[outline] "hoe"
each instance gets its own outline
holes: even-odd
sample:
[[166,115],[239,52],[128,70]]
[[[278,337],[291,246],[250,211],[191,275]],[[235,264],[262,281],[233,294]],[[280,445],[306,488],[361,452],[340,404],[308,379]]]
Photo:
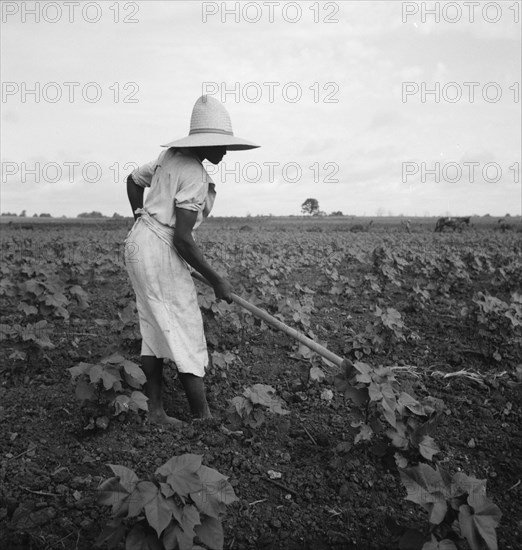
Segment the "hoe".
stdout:
[[[303,334],[297,330],[287,325],[263,310],[245,300],[236,294],[231,293],[232,301],[250,312],[256,317],[262,320],[270,326],[283,332],[303,344],[329,361],[340,367],[347,372],[353,369],[352,363],[348,360],[342,358]],[[194,271],[190,274],[196,279],[211,287],[211,285],[202,275]]]

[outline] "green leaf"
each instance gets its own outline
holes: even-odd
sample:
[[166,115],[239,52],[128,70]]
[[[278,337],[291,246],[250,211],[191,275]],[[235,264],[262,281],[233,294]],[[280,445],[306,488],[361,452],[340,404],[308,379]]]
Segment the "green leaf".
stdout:
[[114,407],[114,417],[120,414],[129,412],[130,408],[130,397],[126,395],[118,395],[113,401],[112,403]]
[[161,482],[159,483],[161,492],[165,498],[169,499],[171,496],[175,494],[174,490],[167,483]]
[[440,452],[440,450],[435,441],[432,437],[428,435],[424,435],[419,445],[419,450],[421,455],[428,460],[432,460],[434,455]]
[[[361,372],[355,376],[357,382],[362,383],[369,384],[373,381],[369,372]],[[355,363],[356,368],[358,368],[357,363]]]
[[355,436],[354,441],[355,444],[362,440],[365,441],[369,441],[373,435],[373,431],[369,425],[363,423],[360,428],[360,429],[359,433]]
[[17,309],[23,311],[26,316],[34,315],[38,313],[38,309],[35,307],[25,302],[20,302]]
[[191,505],[186,505],[181,513],[181,517],[179,521],[179,525],[173,522],[170,523],[164,532],[162,537],[162,541],[166,549],[192,550],[196,548],[193,544],[193,540],[196,534],[193,528],[200,523],[200,518],[199,513],[195,507]]
[[102,379],[103,368],[100,364],[96,364],[91,368],[89,372],[89,376],[91,381],[91,383],[96,384]]
[[467,475],[461,472],[458,472],[453,476],[453,480],[462,491],[468,494],[467,503],[475,509],[481,506],[485,502],[489,502],[486,496],[486,487],[487,481],[484,479],[480,480]]
[[75,394],[78,399],[83,402],[88,400],[91,401],[95,399],[96,392],[95,391],[95,387],[86,380],[82,378],[77,382],[75,389]]
[[231,399],[231,404],[232,406],[241,418],[245,418],[252,412],[253,408],[252,402],[248,399],[242,396],[237,396]]
[[204,517],[201,524],[195,528],[196,534],[203,543],[213,550],[222,550],[224,541],[223,529],[220,520],[213,517]]
[[383,394],[382,394],[378,385],[372,382],[369,385],[368,390],[368,394],[371,401],[379,401],[383,398]]
[[130,400],[131,399],[133,403],[135,403],[138,408],[145,411],[148,411],[148,399],[142,392],[138,391],[133,391],[130,396]]
[[103,505],[112,506],[112,513],[115,514],[120,510],[122,505],[129,495],[131,491],[128,491],[126,487],[121,483],[119,477],[112,477],[101,483],[97,489],[98,493],[98,502]]
[[344,393],[346,398],[351,399],[356,406],[360,407],[364,405],[368,402],[369,398],[369,393],[367,388],[357,388],[352,386],[348,386]]
[[37,296],[41,295],[44,291],[44,290],[43,286],[41,282],[35,279],[31,279],[27,281],[26,281],[23,286],[25,287],[24,290]]
[[441,475],[442,470],[432,468],[426,464],[422,463],[417,466],[405,469],[400,472],[402,482],[407,490],[408,494],[406,499],[421,505],[428,503],[433,502],[432,493],[443,493],[447,496],[450,496],[449,486],[447,478]]
[[120,364],[124,362],[125,358],[119,354],[115,353],[111,355],[102,359],[101,359],[100,363],[105,364],[109,363],[110,364]]
[[489,550],[498,550],[496,531],[496,527],[498,526],[501,516],[500,510],[496,505],[489,501],[485,501],[481,506],[474,510],[469,505],[461,505],[459,511],[459,521],[462,535],[466,538],[472,550],[482,550],[483,542]]
[[144,505],[142,495],[139,489],[139,485],[138,485],[131,494],[128,499],[128,510],[127,517],[131,518],[136,517],[140,514],[143,509]]
[[[147,501],[144,497],[144,507],[147,520],[150,526],[154,528],[159,538],[172,519],[172,510],[167,501],[156,486],[154,486],[155,490],[155,494]],[[142,494],[142,483],[139,487]],[[147,498],[152,495],[147,494]]]
[[398,399],[398,403],[400,407],[405,407],[413,413],[420,416],[425,416],[426,412],[423,406],[419,402],[406,392],[401,392]]
[[134,471],[124,466],[118,465],[113,465],[109,464],[109,466],[115,475],[119,477],[121,485],[129,492],[127,493],[132,493],[134,489],[136,484],[139,480],[137,476]]
[[81,375],[86,373],[95,365],[88,363],[80,362],[79,364],[75,366],[68,369],[69,372],[71,376],[73,382]]
[[212,365],[221,369],[225,369],[232,363],[236,360],[236,356],[229,351],[222,353],[216,351],[212,352]]
[[163,533],[161,539],[164,549],[170,550],[174,549],[177,550],[178,546],[177,536],[176,529],[180,530],[178,526],[174,521],[171,521]]
[[162,537],[162,541],[164,548],[169,550],[173,549],[178,550],[193,550],[194,548],[193,540],[194,536],[184,533],[180,527],[173,522],[171,522],[165,531]]
[[394,401],[391,401],[387,398],[383,396],[381,403],[382,410],[385,418],[390,425],[395,428],[396,426],[395,403]]
[[361,374],[365,374],[370,375],[372,371],[373,370],[371,366],[366,363],[359,361],[354,361],[353,365],[357,371]]
[[192,492],[198,492],[201,488],[201,482],[196,472],[201,468],[202,455],[186,454],[181,456],[172,458],[156,470],[156,474],[165,476],[169,485],[171,486],[173,490],[181,496],[185,496]]
[[123,363],[125,379],[130,386],[134,388],[139,389],[146,383],[146,377],[142,369],[136,364],[128,360],[124,360]]
[[74,285],[69,288],[69,293],[76,298],[80,306],[84,308],[89,306],[88,299],[88,293],[79,286],[78,285]]
[[[180,506],[178,506],[174,500],[174,499],[166,497],[166,503],[167,505],[170,509],[172,517],[179,523],[181,524],[183,518],[182,515],[182,510]],[[167,485],[168,487],[168,484],[164,484]]]
[[144,527],[144,526],[138,523],[133,528],[129,533],[126,540],[125,550],[164,550],[163,546],[153,531]]
[[33,341],[41,347],[45,349],[52,349],[55,347],[49,339],[49,332],[50,328],[46,320],[41,320],[33,324],[29,324],[24,327],[20,327],[20,335],[24,341]]
[[200,511],[205,514],[212,517],[219,518],[221,514],[225,512],[225,506],[237,500],[237,498],[232,487],[228,482],[227,478],[214,469],[203,466],[198,471],[198,475],[202,483],[202,490],[189,494]]
[[448,510],[448,506],[446,501],[444,497],[439,493],[434,495],[435,498],[433,503],[429,503],[425,505],[425,509],[429,512],[429,522],[434,525],[438,525],[443,522],[445,517]]
[[441,474],[439,470],[435,470],[425,464],[422,463],[414,467],[400,470],[401,479],[407,491],[406,499],[421,505],[428,511],[430,523],[437,525],[443,521],[447,511],[447,504],[446,500],[449,496],[450,490]]
[[200,513],[195,506],[189,504],[184,506],[181,512],[181,519],[179,522],[184,534],[188,536],[193,539],[195,535],[195,526],[201,523]]
[[268,385],[260,384],[256,384],[251,387],[246,389],[243,393],[244,396],[251,401],[254,405],[258,404],[268,408],[271,412],[284,415],[290,412],[282,408],[283,403],[282,399],[275,395],[275,389]]
[[236,502],[237,498],[232,487],[228,481],[228,478],[220,473],[216,470],[202,465],[198,471],[198,475],[203,484],[207,488],[207,492],[219,501],[226,505]]
[[61,308],[69,304],[68,299],[61,293],[58,292],[53,294],[47,294],[44,301],[46,305],[58,308]]
[[140,493],[142,502],[144,506],[153,500],[160,491],[158,487],[154,483],[150,481],[139,481],[136,486],[136,488]]
[[399,428],[400,424],[401,423],[397,423],[397,427],[395,429],[391,428],[386,431],[386,436],[390,438],[393,446],[399,449],[407,449],[409,445],[409,442],[404,430]]

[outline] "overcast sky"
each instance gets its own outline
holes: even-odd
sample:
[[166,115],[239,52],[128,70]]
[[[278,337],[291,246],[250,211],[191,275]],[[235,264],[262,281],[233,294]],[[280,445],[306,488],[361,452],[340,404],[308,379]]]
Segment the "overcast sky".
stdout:
[[520,3],[481,3],[473,8],[454,2],[440,2],[438,14],[430,13],[436,2],[352,1],[326,2],[224,2],[172,1],[110,2],[2,2],[1,49],[2,102],[1,107],[1,211],[48,212],[58,217],[93,210],[130,215],[124,182],[130,166],[156,159],[164,142],[187,136],[193,103],[205,91],[224,102],[230,114],[235,134],[260,144],[261,149],[229,153],[213,176],[218,192],[213,215],[300,214],[300,204],[308,197],[318,198],[321,210],[358,214],[451,215],[521,213],[521,44]]

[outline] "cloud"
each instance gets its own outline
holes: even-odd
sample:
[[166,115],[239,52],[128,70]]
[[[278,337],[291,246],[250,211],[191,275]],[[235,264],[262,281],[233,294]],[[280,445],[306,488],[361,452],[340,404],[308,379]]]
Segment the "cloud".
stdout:
[[[12,19],[2,28],[2,80],[18,83],[80,82],[79,94],[73,102],[22,101],[19,95],[2,104],[2,161],[34,163],[99,163],[103,173],[101,181],[89,184],[81,175],[70,185],[65,177],[54,185],[20,185],[14,177],[2,186],[3,209],[73,214],[86,210],[129,212],[123,181],[130,162],[140,164],[156,158],[164,142],[187,134],[192,107],[205,82],[217,85],[216,98],[225,99],[236,134],[260,143],[261,149],[226,155],[227,162],[262,162],[299,163],[304,174],[298,183],[288,183],[279,171],[273,183],[219,183],[216,213],[299,213],[304,198],[316,195],[324,209],[370,214],[380,205],[395,211],[422,212],[427,208],[440,211],[459,207],[477,212],[495,207],[504,212],[520,208],[520,195],[508,167],[520,160],[520,106],[509,87],[520,78],[520,37],[507,17],[513,13],[503,4],[505,18],[498,24],[423,24],[417,16],[404,25],[400,3],[368,2],[339,2],[338,24],[315,23],[311,3],[302,2],[302,19],[293,25],[279,18],[272,24],[264,20],[257,23],[221,23],[220,15],[202,23],[200,2],[139,2],[138,24],[114,23],[110,2],[104,4],[104,18],[98,23],[23,24]],[[461,162],[465,159],[500,163],[504,170],[502,186],[474,188],[402,181],[402,162]],[[504,94],[498,104],[484,101],[479,87],[476,103],[421,100],[420,92],[404,102],[402,84],[409,81],[431,85],[435,82],[498,81]],[[98,102],[88,102],[81,96],[83,85],[96,81],[104,94]],[[329,162],[338,166],[339,184],[325,184]],[[127,83],[137,84],[136,103],[125,102]],[[289,82],[299,85],[302,96],[299,101],[291,102]],[[252,83],[262,88],[259,100],[249,101],[245,93],[255,91]],[[270,101],[267,82],[277,83]],[[237,86],[240,96],[224,93]],[[323,5],[320,17],[328,15]]]

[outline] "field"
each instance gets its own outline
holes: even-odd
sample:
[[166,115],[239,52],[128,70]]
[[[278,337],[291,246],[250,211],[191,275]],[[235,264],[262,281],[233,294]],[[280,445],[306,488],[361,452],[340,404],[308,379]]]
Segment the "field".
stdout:
[[[235,292],[354,363],[356,371],[344,372],[233,305],[215,302],[212,291],[197,283],[211,361],[206,379],[213,420],[193,423],[174,368],[165,373],[167,411],[188,423],[178,431],[148,424],[144,412],[114,383],[115,369],[125,359],[139,364],[140,339],[132,292],[123,263],[123,242],[131,221],[46,222],[16,221],[2,225],[0,440],[0,540],[4,549],[92,549],[110,515],[110,508],[98,503],[98,485],[112,475],[107,464],[127,466],[145,480],[172,456],[202,455],[204,464],[226,476],[237,497],[223,518],[224,549],[305,550],[421,549],[432,531],[434,538],[424,549],[494,548],[498,508],[502,514],[496,532],[499,550],[517,550],[522,539],[522,236],[515,220],[509,230],[499,231],[496,219],[479,219],[461,232],[433,233],[436,219],[412,219],[408,227],[401,220],[268,218],[211,219],[198,230],[197,240],[212,264],[231,279]],[[445,501],[456,496],[417,478],[417,494],[403,482],[414,477],[421,463],[472,476],[460,514],[474,510],[473,519],[462,519],[460,534],[450,506],[443,522]],[[87,386],[74,385],[69,368],[82,364],[98,365],[108,357],[106,378],[100,378],[95,400]],[[159,548],[152,534],[147,542],[127,548]],[[115,411],[110,402],[121,393]]]

